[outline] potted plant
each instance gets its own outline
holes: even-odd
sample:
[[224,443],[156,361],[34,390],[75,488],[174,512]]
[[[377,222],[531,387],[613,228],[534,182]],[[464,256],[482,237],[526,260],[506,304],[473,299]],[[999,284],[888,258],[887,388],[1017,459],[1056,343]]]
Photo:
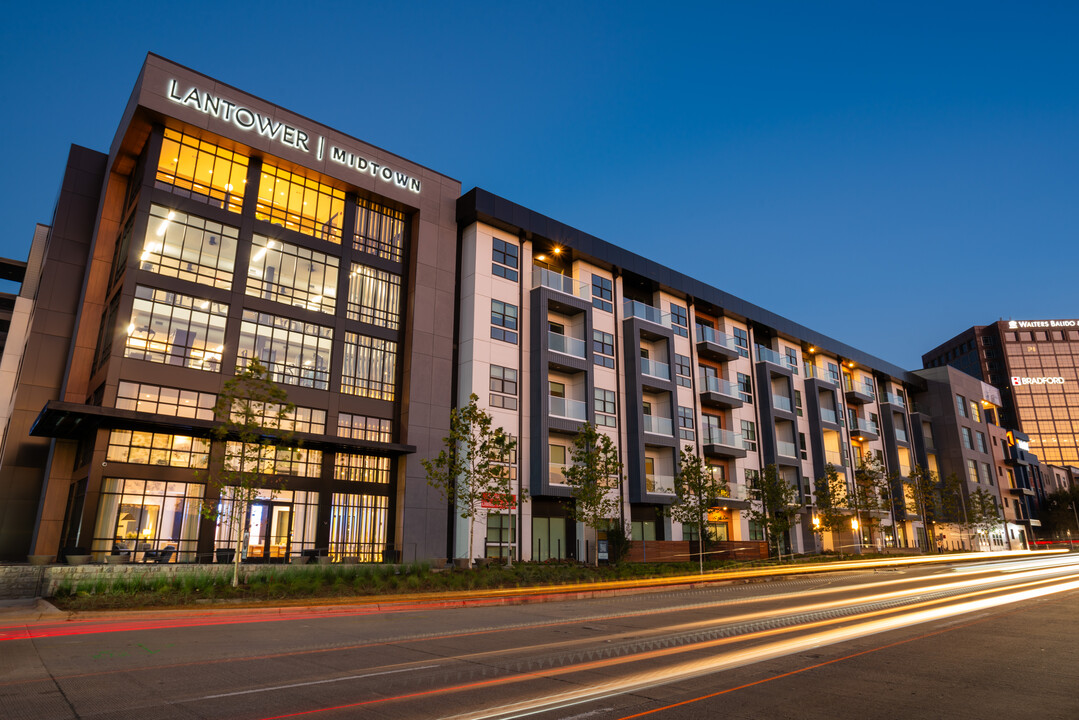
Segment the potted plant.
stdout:
[[85,548],[79,547],[69,547],[64,549],[63,555],[67,563],[72,566],[79,566],[87,564],[91,560],[91,555],[87,552]]

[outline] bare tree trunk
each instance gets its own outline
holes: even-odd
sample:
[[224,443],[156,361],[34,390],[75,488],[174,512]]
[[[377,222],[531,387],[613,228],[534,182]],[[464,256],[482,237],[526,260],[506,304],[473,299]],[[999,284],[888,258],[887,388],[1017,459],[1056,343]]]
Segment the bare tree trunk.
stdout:
[[239,503],[240,512],[233,511],[236,521],[236,543],[232,583],[232,587],[238,587],[238,570],[241,557],[243,534],[243,526],[246,519],[246,504]]

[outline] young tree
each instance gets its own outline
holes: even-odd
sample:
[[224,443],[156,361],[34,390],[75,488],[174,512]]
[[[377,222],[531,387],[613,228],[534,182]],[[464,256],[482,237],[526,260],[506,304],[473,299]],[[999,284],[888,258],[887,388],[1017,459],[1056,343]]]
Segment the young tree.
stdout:
[[750,496],[753,504],[749,516],[763,528],[770,549],[774,546],[777,556],[781,556],[781,539],[791,528],[799,508],[798,499],[798,490],[781,475],[774,464],[769,464],[750,486]]
[[836,467],[830,463],[826,466],[825,475],[814,480],[814,492],[816,503],[815,531],[819,533],[828,532],[842,532],[850,527],[850,515],[845,512],[848,490],[846,480],[840,477]]
[[941,507],[940,505],[941,514],[947,522],[956,526],[961,534],[965,532],[969,533],[971,527],[968,512],[968,502],[964,494],[964,482],[952,472],[940,484]]
[[512,493],[509,475],[506,471],[506,461],[516,446],[516,439],[500,428],[494,426],[492,417],[478,406],[479,397],[473,392],[466,407],[451,409],[449,434],[443,439],[444,447],[435,458],[421,461],[427,475],[428,484],[438,490],[446,501],[453,503],[460,517],[468,520],[468,560],[473,560],[473,541],[475,518],[485,500],[505,503]]
[[[618,457],[618,451],[610,437],[600,432],[590,423],[584,423],[579,428],[571,449],[571,463],[562,471],[574,502],[574,519],[597,531],[601,525],[606,524],[618,512],[618,498],[611,495],[610,490],[620,487],[622,476],[622,464]],[[594,560],[598,567],[598,551]]]
[[259,497],[260,490],[269,489],[273,493],[282,480],[276,473],[276,461],[291,458],[292,431],[285,427],[287,417],[294,412],[295,406],[288,400],[287,393],[273,382],[266,367],[257,359],[251,359],[245,368],[225,383],[214,407],[215,417],[219,420],[212,432],[214,439],[224,446],[223,462],[205,476],[209,486],[219,492],[220,501],[203,503],[202,512],[205,517],[224,522],[235,541],[233,587],[238,586],[238,569],[243,553],[243,544],[249,505]]
[[727,494],[727,482],[713,474],[691,445],[685,445],[680,452],[679,472],[675,475],[676,502],[669,507],[668,512],[671,518],[681,523],[692,523],[697,525],[700,546],[699,559],[700,571],[703,575],[703,559],[705,547],[708,510],[717,499]]
[[979,536],[984,534],[987,538],[1000,526],[1000,513],[996,499],[993,494],[983,488],[978,488],[970,495],[967,508],[968,523],[974,533]]
[[934,547],[936,542],[933,531],[933,522],[940,513],[941,506],[940,489],[940,481],[936,473],[916,463],[912,468],[908,478],[906,486],[910,489],[911,502],[913,506],[907,508],[919,515],[927,532],[928,550]]
[[882,462],[876,455],[867,452],[861,457],[855,472],[851,491],[848,495],[847,507],[854,512],[860,528],[856,533],[860,538],[862,526],[869,528],[872,538],[872,528],[876,527],[879,535],[883,532],[879,516],[875,514],[891,508],[891,493],[889,481]]

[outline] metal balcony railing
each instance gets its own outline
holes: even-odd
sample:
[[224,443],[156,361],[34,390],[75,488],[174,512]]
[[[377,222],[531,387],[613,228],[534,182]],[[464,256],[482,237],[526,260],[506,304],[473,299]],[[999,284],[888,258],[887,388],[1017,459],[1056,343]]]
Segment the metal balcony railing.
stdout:
[[671,327],[669,314],[663,312],[657,308],[645,304],[638,301],[628,299],[624,301],[624,313],[626,317],[637,317],[662,326],[667,328]]
[[650,415],[643,415],[643,426],[644,432],[657,435],[669,436],[673,436],[673,424],[671,419],[663,417]]
[[549,396],[550,412],[551,416],[583,421],[587,420],[587,403],[565,398]]
[[576,281],[571,277],[545,268],[533,267],[533,287],[543,286],[565,294],[577,297],[589,301],[591,297],[591,288],[587,283]]
[[580,358],[586,358],[586,345],[584,341],[565,335],[549,331],[548,334],[548,346],[551,351]]

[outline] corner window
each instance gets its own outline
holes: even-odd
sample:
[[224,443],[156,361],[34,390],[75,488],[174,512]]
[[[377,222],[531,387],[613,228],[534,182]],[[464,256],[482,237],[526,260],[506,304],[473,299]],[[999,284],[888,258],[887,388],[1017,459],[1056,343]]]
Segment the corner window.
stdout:
[[670,303],[670,316],[672,328],[675,334],[684,337],[688,337],[688,320],[686,307],[674,303]]
[[495,238],[493,242],[492,257],[492,274],[514,282],[518,280],[519,249],[517,245]]
[[592,301],[595,308],[609,312],[613,312],[613,284],[611,280],[602,276],[592,273]]
[[749,351],[748,334],[746,330],[736,327],[732,328],[732,334],[735,340],[740,356],[745,358],[749,358]]

